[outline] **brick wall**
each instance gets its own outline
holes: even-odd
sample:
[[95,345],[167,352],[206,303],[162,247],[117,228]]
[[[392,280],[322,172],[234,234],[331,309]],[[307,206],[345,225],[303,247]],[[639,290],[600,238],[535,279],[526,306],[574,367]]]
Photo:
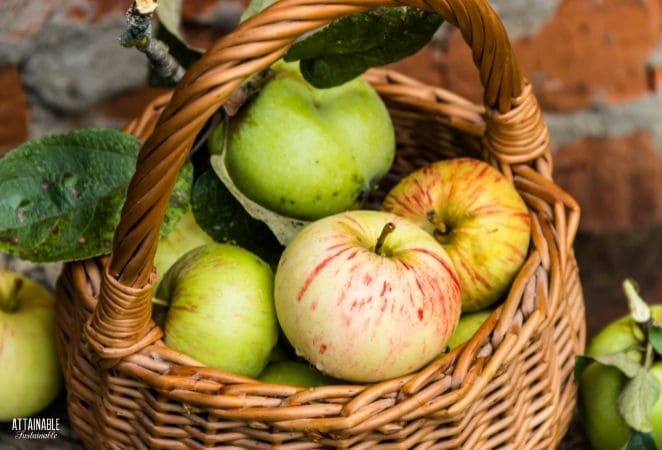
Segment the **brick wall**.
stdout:
[[[552,132],[557,181],[579,199],[584,211],[582,226],[584,231],[605,232],[643,229],[662,224],[662,0],[491,0],[507,27],[524,74],[531,80]],[[117,37],[124,28],[124,12],[131,0],[2,0],[0,8],[0,153],[31,137],[88,125],[119,126],[161,90],[145,87],[146,66],[140,54],[117,45]],[[478,102],[481,90],[468,50],[457,31],[448,27],[422,52],[397,65],[399,69],[428,82],[438,84]],[[234,26],[243,7],[243,0],[183,0],[184,30],[193,44],[204,47]]]

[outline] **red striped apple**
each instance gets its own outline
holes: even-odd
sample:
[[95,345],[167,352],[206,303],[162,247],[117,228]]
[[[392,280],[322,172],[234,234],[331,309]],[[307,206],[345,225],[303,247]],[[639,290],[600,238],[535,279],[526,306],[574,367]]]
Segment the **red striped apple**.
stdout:
[[422,367],[445,348],[458,323],[461,308],[459,281],[449,257],[435,239],[415,225],[396,215],[378,211],[351,211],[327,217],[307,225],[289,244],[283,254],[276,272],[274,293],[277,316],[285,334],[298,353],[322,371],[334,377],[355,382],[372,382],[400,376]]
[[531,219],[525,203],[513,186],[501,173],[485,162],[469,158],[456,158],[434,163],[416,171],[401,180],[384,199],[383,208],[412,221],[434,236],[448,253],[458,273],[462,290],[462,310],[466,312],[477,311],[491,305],[503,295],[526,258],[531,232]]
[[526,258],[530,237],[530,218],[526,205],[512,184],[499,172],[485,162],[469,158],[457,158],[434,163],[416,171],[401,180],[389,193],[383,203],[383,209],[411,220],[435,237],[448,253],[459,275],[462,292],[462,307],[464,312],[478,311],[494,303],[505,293]]

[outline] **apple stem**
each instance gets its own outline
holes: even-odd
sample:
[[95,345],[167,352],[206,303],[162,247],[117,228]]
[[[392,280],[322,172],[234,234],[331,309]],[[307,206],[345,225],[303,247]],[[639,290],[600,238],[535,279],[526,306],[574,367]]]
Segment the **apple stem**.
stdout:
[[17,309],[18,305],[18,294],[23,285],[23,280],[19,278],[16,278],[13,283],[6,297],[3,299],[0,298],[0,309],[6,313],[12,313]]
[[648,371],[652,366],[653,360],[653,346],[649,339],[646,346],[646,355],[644,364],[644,368]]
[[390,222],[385,224],[382,230],[380,235],[377,240],[374,250],[377,255],[382,255],[382,248],[388,235],[395,230],[395,223]]
[[434,227],[434,232],[435,236],[443,236],[447,235],[449,231],[446,225],[443,220],[438,220],[436,212],[433,210],[429,210],[426,215],[428,220]]

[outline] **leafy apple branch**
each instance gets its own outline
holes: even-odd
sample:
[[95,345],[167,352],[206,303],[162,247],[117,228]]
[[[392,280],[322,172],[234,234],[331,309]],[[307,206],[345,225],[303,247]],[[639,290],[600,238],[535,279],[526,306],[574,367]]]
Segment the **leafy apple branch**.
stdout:
[[[638,287],[634,280],[626,279],[621,286],[627,299],[633,326],[632,330],[637,344],[621,351],[593,356],[581,355],[576,356],[575,375],[578,380],[587,365],[595,363],[616,368],[627,378],[618,398],[618,413],[630,429],[630,438],[624,450],[655,450],[655,443],[650,433],[653,432],[652,409],[662,392],[662,387],[657,379],[650,371],[656,359],[662,356],[662,324],[655,321],[650,307],[640,295]],[[641,355],[637,358],[631,357],[632,349]]]

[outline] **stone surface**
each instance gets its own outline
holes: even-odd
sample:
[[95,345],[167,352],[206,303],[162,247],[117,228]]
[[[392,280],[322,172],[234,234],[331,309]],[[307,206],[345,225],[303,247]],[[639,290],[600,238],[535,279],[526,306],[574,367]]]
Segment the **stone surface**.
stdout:
[[556,12],[560,4],[561,0],[490,0],[490,3],[508,31],[510,38],[514,40],[523,37],[535,35],[539,30]]
[[26,1],[22,0],[3,0],[0,4],[0,65],[15,64],[19,62],[27,52],[31,50],[35,36],[39,34],[45,23],[60,6],[63,0]]
[[68,0],[66,15],[71,19],[77,21],[92,22],[96,22],[108,16],[123,17],[125,11],[131,6],[131,2],[126,0]]
[[650,135],[644,132],[637,132],[617,137],[589,137],[561,146],[554,156],[555,169],[554,174],[556,182],[576,198],[582,208],[581,230],[598,233],[632,231],[642,230],[662,223],[662,153],[656,150]]
[[591,107],[567,113],[545,113],[545,120],[552,136],[552,146],[557,148],[571,142],[584,137],[617,137],[639,131],[643,131],[650,134],[656,147],[662,151],[662,96],[654,95],[645,95],[627,102],[612,104],[602,102],[593,104]]
[[60,38],[52,37],[35,49],[25,63],[23,74],[24,83],[45,105],[55,110],[70,113],[81,113],[105,98],[144,83],[147,72],[147,63],[145,57],[134,49],[125,49],[116,40],[125,27],[123,20],[113,18],[99,23],[93,28],[80,26],[63,28],[55,25],[50,31]]
[[0,104],[0,156],[21,143],[28,137],[29,119],[26,97],[21,82],[21,75],[17,66],[0,67]]

